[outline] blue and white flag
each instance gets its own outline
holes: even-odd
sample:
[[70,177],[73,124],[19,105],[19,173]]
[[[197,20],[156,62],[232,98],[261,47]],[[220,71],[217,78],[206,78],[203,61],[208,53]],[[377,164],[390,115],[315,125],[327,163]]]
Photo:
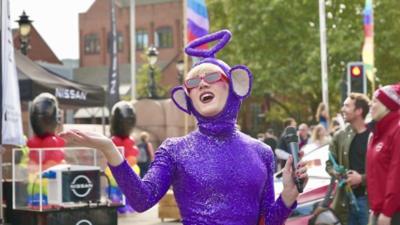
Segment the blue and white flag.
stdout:
[[[196,39],[208,34],[209,30],[209,21],[207,8],[205,0],[187,0],[187,26],[188,42],[190,42]],[[199,46],[202,48],[207,49],[207,45],[203,45],[205,46]]]

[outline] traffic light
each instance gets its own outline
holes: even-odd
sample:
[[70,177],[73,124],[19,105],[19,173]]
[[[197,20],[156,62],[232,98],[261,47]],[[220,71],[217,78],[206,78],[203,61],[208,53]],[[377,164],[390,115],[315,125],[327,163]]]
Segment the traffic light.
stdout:
[[366,94],[367,92],[367,82],[365,74],[364,66],[362,62],[349,62],[347,66],[347,85],[348,95],[352,92],[362,93]]

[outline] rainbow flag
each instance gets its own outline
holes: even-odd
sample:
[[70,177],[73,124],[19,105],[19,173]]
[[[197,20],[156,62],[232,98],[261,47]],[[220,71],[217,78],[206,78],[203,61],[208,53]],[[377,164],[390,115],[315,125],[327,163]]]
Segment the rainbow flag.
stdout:
[[[187,20],[187,32],[188,42],[205,35],[208,34],[209,30],[209,25],[208,14],[206,5],[205,0],[187,0],[187,6],[186,10]],[[202,48],[206,48],[208,46],[204,45],[200,47]]]
[[373,11],[372,0],[366,0],[365,3],[365,7],[363,12],[364,18],[364,34],[365,36],[364,43],[362,51],[362,57],[366,74],[368,79],[372,82],[374,81],[374,30],[373,15]]

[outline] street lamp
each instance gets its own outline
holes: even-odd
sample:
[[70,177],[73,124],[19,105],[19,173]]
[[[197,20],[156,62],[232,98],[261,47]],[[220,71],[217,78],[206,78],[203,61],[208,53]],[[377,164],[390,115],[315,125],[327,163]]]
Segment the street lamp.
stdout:
[[21,16],[19,16],[19,20],[15,21],[19,24],[19,34],[20,46],[22,54],[27,55],[27,52],[30,46],[29,45],[29,35],[31,31],[31,25],[33,21],[31,20],[29,20],[29,16],[27,16],[24,10]]
[[148,89],[149,87],[149,97],[152,98],[158,98],[156,90],[155,76],[154,72],[154,68],[155,64],[157,61],[158,52],[156,48],[154,46],[150,46],[147,52],[147,55],[150,68],[149,67],[150,71],[149,76],[150,74]]
[[179,84],[183,84],[183,79],[184,65],[184,61],[182,60],[178,60],[176,64],[176,67],[178,71],[178,80]]

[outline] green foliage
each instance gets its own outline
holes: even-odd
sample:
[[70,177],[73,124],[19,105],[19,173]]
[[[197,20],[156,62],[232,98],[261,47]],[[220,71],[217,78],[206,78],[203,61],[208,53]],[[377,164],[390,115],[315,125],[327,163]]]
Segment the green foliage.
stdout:
[[[139,99],[143,98],[147,98],[150,96],[148,87],[149,83],[150,64],[143,64],[140,68],[137,75],[137,85],[136,83],[137,97]],[[168,93],[168,89],[167,88],[160,85],[159,85],[161,81],[161,72],[159,68],[155,67],[154,69],[155,79],[157,87],[157,92],[158,96],[162,98],[166,96]],[[145,55],[141,56],[145,58]]]
[[[276,103],[271,104],[270,113],[266,114],[269,120],[293,116],[300,121],[311,122],[318,105],[322,100],[321,84],[320,42],[318,1],[301,0],[295,1],[273,0],[254,0],[245,2],[241,0],[207,0],[211,26],[211,30],[229,29],[233,34],[232,42],[217,56],[232,66],[238,64],[243,64],[249,67],[254,77],[253,96],[273,96]],[[341,83],[345,74],[347,62],[361,60],[361,54],[364,36],[362,11],[365,4],[364,0],[345,1],[341,0],[326,0],[327,23],[328,75],[330,111],[333,116],[339,111],[341,102]],[[399,78],[398,72],[400,68],[400,45],[397,44],[400,37],[399,2],[395,0],[375,1],[375,51],[377,74],[383,84],[398,82]]]
[[374,19],[375,25],[375,67],[378,69],[376,74],[378,78],[383,85],[399,82],[400,78],[400,46],[399,42],[400,38],[400,20],[398,19],[400,16],[400,2],[395,0],[376,1],[375,15]]

